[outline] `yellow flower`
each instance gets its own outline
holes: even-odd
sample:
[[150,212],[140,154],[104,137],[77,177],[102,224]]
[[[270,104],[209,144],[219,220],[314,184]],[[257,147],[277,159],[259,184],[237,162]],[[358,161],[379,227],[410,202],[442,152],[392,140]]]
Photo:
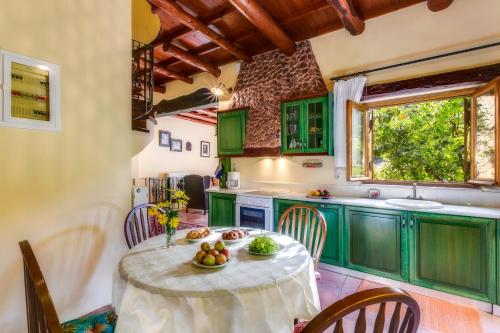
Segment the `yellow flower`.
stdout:
[[175,218],[171,218],[170,223],[170,227],[174,228],[175,230],[178,227],[180,220],[178,217],[173,217]]

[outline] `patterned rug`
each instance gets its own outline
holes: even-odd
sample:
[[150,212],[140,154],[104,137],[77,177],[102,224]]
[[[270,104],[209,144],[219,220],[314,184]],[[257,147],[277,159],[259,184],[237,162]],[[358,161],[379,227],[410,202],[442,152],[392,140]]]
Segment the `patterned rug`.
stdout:
[[195,224],[180,222],[177,228],[177,230],[191,229],[196,228],[200,228],[204,227],[203,225]]
[[[409,293],[419,304],[421,312],[421,319],[419,327],[419,331],[428,332],[457,333],[479,333],[483,331],[479,314],[479,310],[469,307],[451,303],[447,301],[442,300],[414,293]],[[359,286],[357,291],[383,287],[383,285],[364,280]],[[366,310],[377,313],[378,307],[372,306]],[[387,311],[392,311],[387,313],[392,313],[394,307],[387,306]]]

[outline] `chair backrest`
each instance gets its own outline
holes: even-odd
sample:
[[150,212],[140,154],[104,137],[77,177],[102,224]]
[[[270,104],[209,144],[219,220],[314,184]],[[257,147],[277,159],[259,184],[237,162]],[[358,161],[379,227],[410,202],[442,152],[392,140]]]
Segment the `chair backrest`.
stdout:
[[[344,327],[343,318],[354,312],[359,311],[354,330],[355,333],[366,332],[367,323],[366,320],[366,308],[371,305],[380,304],[373,328],[373,333],[382,333],[384,330],[386,309],[389,310],[388,303],[394,303],[394,310],[390,319],[388,333],[416,333],[420,320],[420,310],[418,304],[413,298],[403,291],[395,288],[386,287],[362,291],[341,299],[328,307],[321,312],[315,317],[302,329],[301,333],[318,333],[323,332],[330,327],[335,325],[334,333],[344,333]],[[407,308],[401,321],[401,316],[402,305]]]
[[28,241],[24,240],[19,243],[23,258],[24,268],[25,293],[28,329],[28,333],[63,333],[56,311],[41,270],[33,251]]
[[205,209],[205,191],[204,178],[199,175],[189,175],[184,177],[184,190],[187,196],[190,198],[187,205],[188,208],[201,209]]
[[286,234],[303,244],[309,252],[314,261],[315,269],[320,258],[325,243],[327,226],[323,214],[313,207],[305,205],[294,205],[285,210],[280,218],[278,225],[278,233]]
[[148,208],[155,206],[151,204],[141,204],[132,209],[127,216],[124,225],[124,232],[128,247],[131,248],[145,240],[158,235],[165,233],[165,227],[157,222],[155,218],[148,215]]

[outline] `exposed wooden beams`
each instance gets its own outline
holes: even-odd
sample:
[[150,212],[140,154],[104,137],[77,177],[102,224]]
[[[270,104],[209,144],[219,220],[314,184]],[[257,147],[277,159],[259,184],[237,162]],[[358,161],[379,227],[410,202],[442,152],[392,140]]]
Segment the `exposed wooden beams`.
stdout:
[[249,62],[251,61],[251,57],[242,50],[214,31],[198,19],[187,12],[173,0],[150,0],[151,3],[167,12],[180,22],[192,29],[200,32],[215,43],[240,59]]
[[179,114],[174,116],[177,118],[183,119],[185,120],[192,121],[198,123],[202,123],[200,124],[215,126],[217,122],[213,122],[205,120],[198,119],[191,117],[185,115],[187,114]]
[[154,73],[159,75],[168,77],[173,78],[177,80],[180,80],[189,84],[193,84],[193,79],[189,77],[182,75],[182,74],[166,68],[155,66],[154,69]]
[[215,124],[217,123],[217,120],[213,118],[204,116],[203,115],[199,115],[194,112],[189,112],[185,113],[179,114],[180,115],[191,118],[199,120],[201,120]]
[[204,115],[214,118],[218,117],[217,116],[217,115],[216,111],[202,110],[197,110],[193,112],[197,112],[195,113],[200,114]]
[[454,0],[427,0],[427,5],[430,10],[434,12],[440,11],[445,9],[451,5],[453,1]]
[[164,86],[155,84],[154,87],[154,92],[160,93],[164,94],[166,91],[166,87]]
[[296,45],[292,38],[286,33],[266,10],[255,0],[229,0],[233,6],[254,25],[276,46],[284,52],[288,57],[295,53],[296,49]]
[[339,16],[345,27],[352,35],[358,35],[362,33],[365,29],[365,25],[364,21],[360,18],[355,9],[353,5],[352,0],[327,0],[333,7]]
[[163,44],[163,50],[178,59],[193,66],[208,72],[216,77],[219,77],[221,72],[219,68],[205,61],[194,55],[187,52],[176,46],[171,43],[167,42]]

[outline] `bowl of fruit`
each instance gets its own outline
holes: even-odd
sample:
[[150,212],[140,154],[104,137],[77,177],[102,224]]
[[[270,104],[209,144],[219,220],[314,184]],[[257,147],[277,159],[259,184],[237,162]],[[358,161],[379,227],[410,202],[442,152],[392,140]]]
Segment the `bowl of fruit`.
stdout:
[[280,246],[278,242],[272,238],[267,236],[256,236],[249,244],[247,248],[246,248],[248,252],[255,255],[268,256],[274,255],[280,251]]
[[222,237],[223,241],[229,245],[233,244],[238,243],[248,238],[249,234],[247,230],[243,229],[232,229],[222,233]]
[[201,241],[207,237],[211,234],[211,230],[209,228],[205,227],[206,228],[202,228],[189,231],[186,235],[186,240],[190,242],[197,242]]
[[312,190],[305,196],[308,198],[313,198],[328,199],[336,197],[327,190],[325,189],[315,189],[317,190]]
[[229,263],[232,259],[229,249],[225,247],[224,241],[218,240],[213,246],[207,242],[203,242],[200,246],[200,250],[196,254],[192,261],[193,265],[199,267],[211,269],[219,268],[223,267]]

